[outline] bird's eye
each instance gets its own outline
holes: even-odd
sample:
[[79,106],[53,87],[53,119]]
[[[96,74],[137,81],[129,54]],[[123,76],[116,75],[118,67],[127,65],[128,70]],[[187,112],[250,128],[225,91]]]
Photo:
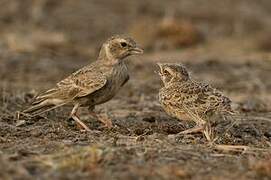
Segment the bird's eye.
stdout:
[[167,75],[171,74],[168,72],[170,71],[165,70],[164,69],[164,74]]
[[127,43],[125,42],[121,42],[121,46],[124,47],[128,46],[127,45]]

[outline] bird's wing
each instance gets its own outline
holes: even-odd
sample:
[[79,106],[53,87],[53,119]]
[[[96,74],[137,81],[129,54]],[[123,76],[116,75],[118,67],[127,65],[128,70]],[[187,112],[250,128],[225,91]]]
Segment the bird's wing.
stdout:
[[176,85],[176,87],[168,89],[173,92],[170,92],[171,96],[169,99],[170,103],[174,106],[178,107],[182,109],[188,109],[193,112],[199,114],[208,112],[220,108],[221,105],[227,101],[229,101],[229,99],[221,94],[220,92],[215,89],[214,89],[207,84],[195,82],[188,82],[190,83],[179,84],[181,85]]
[[[193,102],[193,107],[200,113],[205,113],[212,112],[218,110],[226,109],[230,109],[230,99],[224,96],[221,92],[207,84],[203,83],[193,82],[190,86],[190,93],[194,95]],[[190,102],[188,101],[188,103],[192,103]]]
[[83,71],[78,71],[65,79],[61,81],[57,84],[57,90],[62,91],[62,95],[64,93],[69,97],[73,99],[83,97],[88,95],[100,89],[106,84],[107,80],[105,76],[100,72],[92,71],[91,70],[87,71],[81,70]]
[[30,112],[28,113],[34,112],[43,108],[47,108],[49,106],[55,106],[52,108],[55,108],[63,105],[70,102],[71,101],[76,98],[78,98],[86,96],[104,87],[107,81],[105,76],[104,76],[102,72],[99,72],[97,68],[95,71],[91,68],[82,68],[58,83],[57,84],[55,88],[50,89],[47,91],[37,96],[32,103],[32,106],[25,110],[24,112]]

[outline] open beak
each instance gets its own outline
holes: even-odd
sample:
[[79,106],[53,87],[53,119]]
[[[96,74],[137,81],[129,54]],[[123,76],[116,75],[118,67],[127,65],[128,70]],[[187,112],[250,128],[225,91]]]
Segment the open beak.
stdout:
[[132,55],[143,54],[144,50],[140,48],[136,47],[132,49],[131,48],[130,52]]
[[159,68],[159,71],[158,72],[160,76],[162,73],[162,64],[161,63],[157,63],[157,64]]

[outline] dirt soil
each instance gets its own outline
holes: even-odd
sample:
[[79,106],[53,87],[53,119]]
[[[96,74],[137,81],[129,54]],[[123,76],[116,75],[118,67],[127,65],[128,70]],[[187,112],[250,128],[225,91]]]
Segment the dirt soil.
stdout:
[[[210,1],[215,7],[205,4],[198,8],[198,0],[188,1],[173,1],[167,4],[163,1],[104,1],[42,0],[34,1],[28,0],[23,3],[19,1],[1,1],[0,30],[0,89],[0,179],[145,179],[271,179],[271,55],[270,32],[271,4],[267,0],[257,4],[252,1],[226,1],[222,4],[216,1]],[[97,112],[108,114],[112,120],[114,127],[109,130],[96,120],[91,118],[84,108],[81,112],[82,119],[94,132],[81,132],[73,121],[67,118],[72,107],[62,107],[36,117],[18,116],[17,112],[27,108],[36,94],[52,87],[57,82],[79,68],[95,60],[100,45],[107,37],[116,34],[132,34],[146,50],[143,56],[129,58],[130,80],[112,100],[96,108]],[[201,134],[185,135],[176,134],[194,125],[189,122],[184,122],[170,117],[162,110],[157,98],[161,83],[156,70],[156,62],[180,62],[185,64],[195,79],[207,82],[222,91],[233,100],[233,106],[240,114],[235,117],[216,117],[213,126],[217,138],[216,145],[211,145]],[[163,27],[163,33],[156,33],[157,22],[163,24],[166,12],[175,10],[174,28],[179,30],[169,32]],[[184,31],[193,37],[193,41],[187,39],[176,42],[176,37]],[[144,32],[140,30],[144,25],[137,21],[147,19],[152,27]],[[223,145],[237,145],[241,148],[234,151],[226,149]],[[155,34],[145,45],[143,40],[149,38],[148,33]],[[137,32],[129,27],[135,27]],[[170,39],[166,34],[170,33]]]

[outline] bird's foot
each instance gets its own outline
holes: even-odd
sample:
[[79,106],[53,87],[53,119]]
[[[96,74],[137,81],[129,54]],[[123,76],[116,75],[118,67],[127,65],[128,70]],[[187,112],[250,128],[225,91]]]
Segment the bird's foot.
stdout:
[[112,121],[108,116],[107,114],[102,114],[104,115],[100,114],[98,115],[94,112],[90,111],[90,115],[92,116],[104,124],[104,128],[105,127],[109,129],[111,129],[113,126]]
[[98,120],[104,124],[104,128],[105,127],[109,129],[111,129],[113,127],[112,120],[106,115],[100,115],[98,118]]
[[85,125],[84,127],[83,125],[76,122],[77,127],[79,128],[80,132],[91,132],[91,130]]
[[83,123],[77,116],[74,115],[70,117],[74,120],[75,120],[75,121],[81,131],[82,130],[89,132],[91,131],[88,126]]
[[179,132],[181,133],[177,133],[181,135],[182,133],[182,135],[187,134],[197,133],[201,132],[202,133],[204,129],[204,126],[197,126],[192,128]]
[[205,136],[208,141],[209,142],[213,142],[213,131],[211,127],[209,126],[211,125],[206,124],[200,125],[199,125],[195,127],[185,130],[177,134],[182,135],[196,133],[201,133]]

